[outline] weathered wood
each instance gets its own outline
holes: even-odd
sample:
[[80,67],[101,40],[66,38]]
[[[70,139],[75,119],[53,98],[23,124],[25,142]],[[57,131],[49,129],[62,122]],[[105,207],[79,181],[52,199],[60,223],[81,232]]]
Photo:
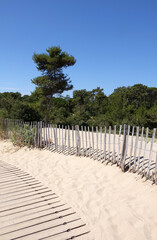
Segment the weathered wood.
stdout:
[[92,156],[94,159],[94,153],[95,149],[94,146],[94,130],[92,125],[92,148],[93,152]]
[[72,126],[72,143],[73,151],[73,155],[75,152],[75,148],[74,145],[75,147],[74,142],[74,126]]
[[146,153],[147,144],[149,131],[149,129],[147,126],[146,133],[145,144],[144,148],[144,152],[142,162],[141,173],[144,174],[144,164]]
[[109,136],[108,147],[108,161],[110,161],[110,152],[111,138],[111,126],[109,126],[109,133],[108,138]]
[[113,163],[117,162],[116,161],[116,158],[115,153],[116,155],[115,151],[116,137],[116,124],[114,127],[114,131],[113,144],[113,156],[112,160],[113,158]]
[[89,146],[89,156],[91,156],[91,143],[90,130],[89,126],[88,125],[88,132]]
[[82,154],[84,157],[84,137],[83,126],[81,126],[81,130],[82,142]]
[[122,171],[126,170],[125,169],[125,160],[126,156],[127,144],[127,137],[128,127],[125,123],[124,125],[123,132],[123,144],[122,151],[121,164],[120,163]]
[[63,124],[62,126],[62,152],[64,152],[64,147],[63,134]]
[[48,146],[50,150],[51,145],[51,141],[50,132],[50,124],[48,124],[48,142],[49,140]]
[[60,129],[60,124],[59,126],[59,130],[58,128],[59,134],[57,135],[59,135],[58,139],[59,143],[59,153],[61,150],[61,142]]
[[45,148],[46,142],[46,136],[45,127],[45,123],[43,121],[43,130],[44,140],[44,144],[43,144]]
[[134,131],[135,127],[133,125],[132,130],[131,142],[130,153],[129,166],[129,170],[131,166],[132,157],[133,145],[134,135]]
[[96,159],[98,159],[98,127],[96,127],[96,144],[97,148],[96,153]]
[[70,126],[68,124],[68,155],[70,152]]
[[54,142],[54,146],[56,151],[56,135],[55,131],[54,124],[52,126],[53,130]]
[[121,142],[121,136],[122,126],[121,124],[119,130],[118,143],[118,152],[117,165],[121,164],[120,163],[121,155],[120,156]]
[[57,125],[56,126],[56,149],[58,152],[58,138]]
[[[42,148],[42,121],[40,121],[40,148]],[[32,123],[31,122],[31,124],[32,124]],[[32,128],[32,125],[31,126]]]
[[140,165],[141,151],[142,151],[143,139],[144,127],[142,127],[141,134],[140,144],[139,149],[138,157],[137,166],[137,171],[139,171]]
[[101,162],[105,162],[106,160],[106,132],[107,130],[105,126],[104,131],[104,160]]
[[136,127],[136,137],[134,151],[134,164],[132,170],[134,172],[136,172],[136,167],[137,153],[138,144],[139,134],[139,127]]
[[152,159],[152,154],[154,141],[156,132],[156,128],[154,128],[153,131],[151,144],[150,148],[149,159],[147,171],[146,176],[146,178],[149,178],[150,174],[150,171]]
[[76,143],[76,154],[79,155],[80,155],[80,140],[79,131],[79,127],[77,124],[75,127]]

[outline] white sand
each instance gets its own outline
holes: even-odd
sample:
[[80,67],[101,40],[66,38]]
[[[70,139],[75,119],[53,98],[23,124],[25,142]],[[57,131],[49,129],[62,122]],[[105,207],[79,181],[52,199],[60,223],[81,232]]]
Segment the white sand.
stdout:
[[26,148],[19,149],[15,147],[8,141],[0,141],[0,159],[15,165],[26,171],[51,189],[76,210],[76,211],[87,225],[91,232],[95,240],[149,240],[157,240],[157,186],[152,186],[150,181],[145,182],[140,177],[135,174],[129,173],[122,173],[118,167],[106,165],[86,157],[66,156],[62,154],[54,153],[47,150],[42,150],[36,149],[30,150]]

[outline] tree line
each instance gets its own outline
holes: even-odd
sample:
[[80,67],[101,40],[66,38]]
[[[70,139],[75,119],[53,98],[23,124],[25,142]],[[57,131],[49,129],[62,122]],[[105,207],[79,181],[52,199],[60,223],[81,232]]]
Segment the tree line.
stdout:
[[[103,89],[99,87],[88,92],[86,89],[78,90],[73,91],[73,97],[68,96],[64,97],[60,95],[65,91],[73,89],[70,78],[63,72],[63,69],[72,66],[76,63],[76,59],[71,55],[65,52],[59,47],[54,46],[46,49],[46,53],[39,54],[35,53],[33,55],[33,60],[36,65],[36,67],[41,73],[41,75],[33,79],[32,83],[36,85],[36,90],[29,95],[22,96],[19,92],[14,93],[10,92],[0,93],[0,118],[6,118],[19,119],[25,121],[37,121],[42,120],[47,123],[50,122],[60,125],[77,125],[100,126],[109,126],[125,124],[144,126],[151,128],[157,127],[157,88],[151,88],[141,84],[137,84],[130,87],[122,87],[115,89],[113,93],[109,96],[106,96]],[[59,98],[57,94],[60,94]]]
[[[73,96],[71,97],[67,95],[66,97],[58,96],[53,96],[51,99],[51,103],[49,109],[49,122],[60,125],[72,125],[101,126],[118,125],[126,123],[127,124],[152,128],[157,127],[157,88],[153,87],[148,87],[140,83],[130,87],[120,87],[114,90],[113,94],[106,96],[103,89],[99,87],[88,92],[86,89],[78,90],[73,91]],[[19,92],[8,92],[0,93],[0,118],[4,118],[19,119],[25,121],[45,121],[47,112],[47,101],[43,95],[40,88],[36,88],[36,90],[29,95],[22,96]]]

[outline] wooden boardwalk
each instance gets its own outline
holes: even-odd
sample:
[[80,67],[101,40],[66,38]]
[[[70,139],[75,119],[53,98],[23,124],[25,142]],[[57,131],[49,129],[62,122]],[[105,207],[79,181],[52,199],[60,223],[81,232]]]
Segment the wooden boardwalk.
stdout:
[[93,239],[89,231],[86,226],[79,217],[73,209],[66,204],[60,200],[58,196],[46,187],[45,187],[38,181],[27,173],[18,168],[0,160],[0,240],[61,240],[68,240],[72,239],[85,240],[89,240]]

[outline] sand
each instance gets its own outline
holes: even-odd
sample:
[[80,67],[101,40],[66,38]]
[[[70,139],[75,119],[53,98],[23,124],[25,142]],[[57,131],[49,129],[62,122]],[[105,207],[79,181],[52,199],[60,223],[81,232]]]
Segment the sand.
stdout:
[[144,181],[140,176],[130,173],[122,173],[118,167],[104,164],[90,158],[73,156],[66,156],[62,154],[51,152],[47,150],[31,149],[31,150],[25,147],[21,148],[14,147],[10,141],[0,141],[0,159],[17,166],[26,171],[52,190],[57,194],[66,202],[75,209],[78,214],[87,225],[91,232],[95,240],[149,240],[157,240],[157,208],[156,204],[157,198],[157,187],[148,181]]

